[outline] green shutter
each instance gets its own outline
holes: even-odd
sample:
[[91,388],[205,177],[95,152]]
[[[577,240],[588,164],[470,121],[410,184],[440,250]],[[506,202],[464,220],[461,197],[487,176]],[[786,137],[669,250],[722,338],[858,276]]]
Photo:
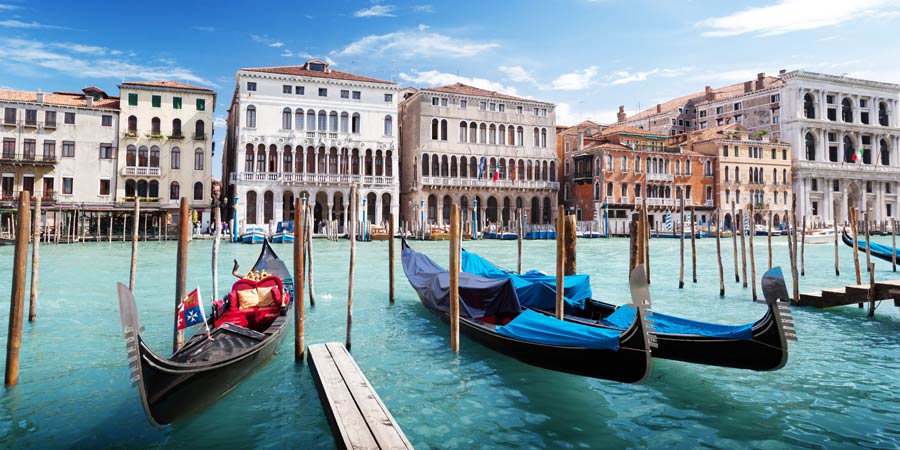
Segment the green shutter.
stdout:
[[199,111],[205,111],[205,99],[199,99],[199,97],[196,101],[196,109]]
[[137,106],[138,104],[138,94],[136,93],[129,93],[128,96],[128,102],[129,106]]
[[176,109],[182,109],[182,98],[180,97],[173,97],[173,108]]
[[152,98],[152,107],[156,107],[157,108],[161,107],[161,96],[157,95],[153,95]]

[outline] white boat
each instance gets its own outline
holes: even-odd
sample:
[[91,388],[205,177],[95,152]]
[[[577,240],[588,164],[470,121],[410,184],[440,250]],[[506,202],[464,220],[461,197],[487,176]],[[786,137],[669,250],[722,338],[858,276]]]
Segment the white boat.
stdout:
[[833,229],[821,229],[817,230],[811,230],[804,233],[805,243],[812,244],[826,244],[834,242],[835,238],[835,233]]

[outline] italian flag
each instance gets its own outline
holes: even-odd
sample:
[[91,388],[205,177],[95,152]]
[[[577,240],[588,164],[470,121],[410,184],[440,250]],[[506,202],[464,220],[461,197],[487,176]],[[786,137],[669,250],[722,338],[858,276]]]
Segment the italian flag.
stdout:
[[858,161],[862,159],[863,155],[863,148],[859,147],[853,155],[852,157],[853,161]]

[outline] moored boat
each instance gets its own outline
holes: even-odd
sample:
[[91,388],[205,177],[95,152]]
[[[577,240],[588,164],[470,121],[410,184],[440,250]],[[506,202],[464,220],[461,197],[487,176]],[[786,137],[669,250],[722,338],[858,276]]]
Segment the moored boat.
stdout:
[[[242,279],[237,281],[226,299],[214,302],[214,313],[207,322],[210,329],[209,334],[199,331],[170,357],[164,357],[151,350],[143,340],[136,305],[131,291],[124,285],[118,284],[119,306],[130,366],[132,383],[138,388],[143,408],[150,422],[156,425],[168,424],[196,412],[225,395],[274,355],[290,320],[293,284],[292,278],[284,263],[265,242],[252,272],[270,274],[261,280]],[[249,305],[256,299],[256,306]]]
[[241,242],[247,244],[258,244],[262,243],[266,241],[266,233],[264,229],[260,227],[250,227],[245,229],[243,233],[241,233],[240,238]]
[[[870,254],[875,257],[891,263],[895,257],[900,262],[900,253],[897,249],[890,246],[869,241]],[[853,247],[853,239],[849,234],[845,228],[842,232],[842,241],[848,246]],[[866,251],[866,240],[858,239],[858,249],[861,253]]]
[[273,243],[294,243],[293,221],[284,221],[278,223],[276,230],[271,239]]
[[819,229],[817,230],[810,230],[805,232],[803,238],[806,244],[827,244],[831,243],[835,241],[835,231],[832,229]]

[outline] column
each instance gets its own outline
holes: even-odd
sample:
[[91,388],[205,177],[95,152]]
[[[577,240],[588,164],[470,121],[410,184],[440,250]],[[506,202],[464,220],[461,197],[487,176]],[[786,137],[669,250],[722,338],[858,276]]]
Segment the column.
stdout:
[[348,210],[351,199],[349,199],[349,192],[344,192],[344,197],[348,200],[344,203],[343,212],[344,212],[341,223],[342,228],[344,231],[344,233],[348,233],[348,222],[347,224],[348,216]]
[[372,221],[376,224],[381,224],[382,221],[381,218],[382,199],[380,194],[376,192],[375,205],[375,213]]
[[284,213],[283,208],[284,204],[283,199],[284,194],[282,188],[276,188],[273,192],[273,219],[276,223],[283,221]]
[[861,124],[861,109],[859,106],[859,94],[855,94],[851,97],[853,104],[851,109],[852,113],[852,122],[855,124]]
[[827,92],[823,90],[818,92],[819,102],[819,107],[817,112],[816,117],[821,120],[827,120],[827,102],[826,104],[827,97]]
[[256,209],[254,218],[254,224],[264,225],[261,220],[262,215],[264,211],[264,196],[265,190],[257,191],[256,202]]

